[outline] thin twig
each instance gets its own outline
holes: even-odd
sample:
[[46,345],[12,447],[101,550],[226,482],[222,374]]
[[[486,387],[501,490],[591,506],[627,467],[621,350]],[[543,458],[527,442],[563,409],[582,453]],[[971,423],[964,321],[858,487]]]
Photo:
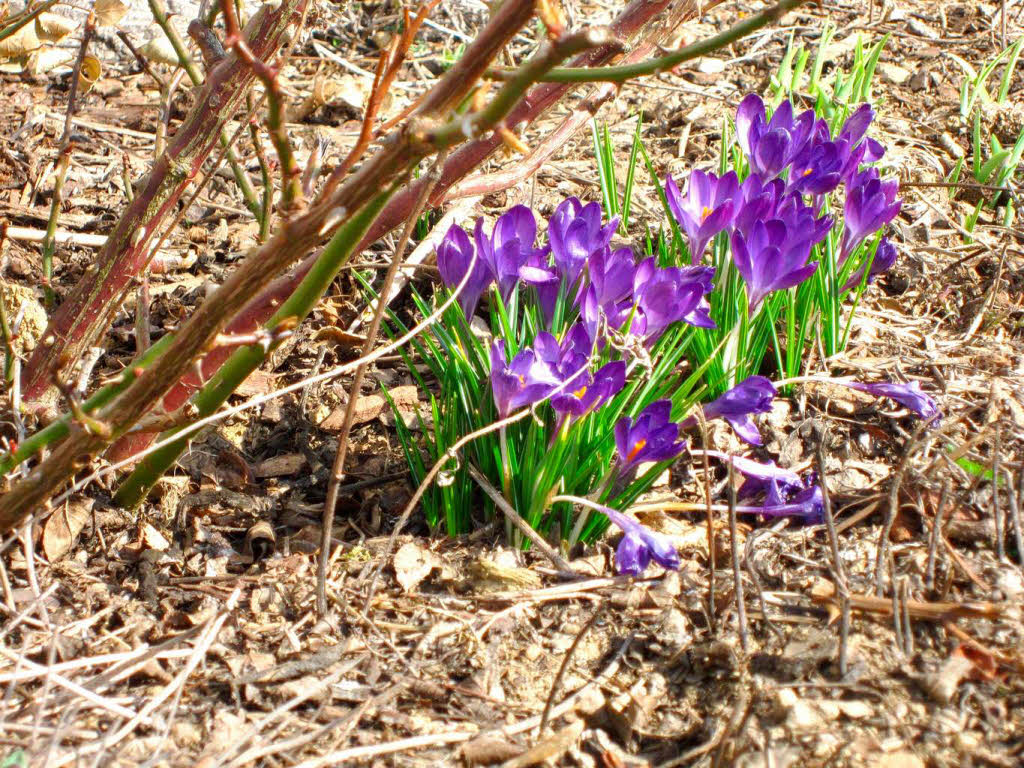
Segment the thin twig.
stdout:
[[741,646],[744,653],[748,653],[749,643],[746,610],[744,595],[738,539],[738,533],[736,503],[736,489],[734,483],[734,471],[733,462],[729,461],[728,466],[728,486],[729,522],[731,545],[731,555],[734,584],[734,592],[737,608],[738,630]]
[[934,590],[934,584],[937,550],[942,534],[943,517],[950,489],[950,482],[947,478],[942,487],[936,511],[933,518],[929,541],[929,545],[926,568],[926,586],[929,591]]
[[63,133],[60,141],[58,153],[59,157],[54,175],[54,187],[46,232],[42,245],[42,255],[43,287],[47,308],[52,310],[56,301],[56,295],[52,287],[53,271],[53,258],[55,251],[55,237],[57,222],[63,202],[63,191],[73,147],[72,136],[72,123],[77,104],[77,99],[82,67],[86,57],[89,43],[95,31],[95,15],[91,10],[86,19],[70,85]]
[[543,554],[547,557],[560,572],[569,575],[573,574],[572,568],[569,562],[544,540],[542,536],[527,523],[493,485],[471,464],[467,463],[467,470],[470,475],[498,507],[514,527],[519,531]]
[[[327,607],[326,586],[327,571],[330,558],[330,542],[339,484],[343,478],[350,432],[354,421],[356,406],[360,399],[360,391],[367,367],[361,364],[356,369],[350,389],[342,427],[338,439],[338,445],[328,484],[322,517],[321,549],[317,581],[317,608],[321,616],[326,614]],[[389,294],[409,241],[415,229],[418,218],[437,181],[448,152],[443,150],[435,159],[428,173],[428,181],[424,186],[399,241],[378,295],[385,296]],[[380,301],[377,305],[361,351],[361,356],[367,356],[376,344],[380,327],[386,308],[386,302]]]

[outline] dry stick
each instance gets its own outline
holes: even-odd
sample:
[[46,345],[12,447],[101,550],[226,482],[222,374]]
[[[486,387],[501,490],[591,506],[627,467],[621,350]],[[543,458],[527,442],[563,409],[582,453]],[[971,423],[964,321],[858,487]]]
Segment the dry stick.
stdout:
[[1004,477],[1007,489],[1009,513],[1014,533],[1014,539],[1017,550],[1018,563],[1024,564],[1024,533],[1021,522],[1020,503],[1024,496],[1024,462],[1022,462],[1019,473],[1019,490],[1014,490],[1012,474],[1008,468],[1004,468]]
[[59,158],[56,171],[53,194],[46,232],[42,245],[42,254],[43,286],[47,308],[52,309],[56,301],[56,295],[52,288],[53,268],[53,258],[55,250],[54,238],[61,207],[63,202],[63,190],[73,146],[72,139],[72,121],[75,113],[81,69],[86,56],[87,49],[95,30],[95,14],[90,11],[85,22],[77,58],[74,67],[70,86],[63,134],[60,141]]
[[545,541],[543,537],[525,521],[502,495],[472,464],[467,463],[467,469],[469,474],[492,500],[516,529],[520,531],[541,553],[545,555],[560,572],[570,575],[574,575],[571,565],[558,551]]
[[992,467],[992,513],[994,532],[994,546],[996,557],[1001,561],[1006,560],[1005,541],[1005,519],[999,497],[999,487],[1001,452],[1001,429],[997,425],[995,434]]
[[118,743],[134,731],[140,722],[149,720],[152,713],[183,686],[194,670],[203,659],[219,633],[221,628],[235,608],[241,593],[237,588],[227,601],[224,611],[219,616],[211,617],[205,624],[205,630],[198,640],[188,661],[174,679],[157,694],[148,700],[145,706],[117,731],[108,734],[103,738],[83,747],[76,753],[69,753],[54,764],[55,768],[59,768],[77,760],[84,754],[101,753]]
[[731,460],[728,464],[728,491],[729,523],[731,543],[731,555],[734,584],[734,591],[737,607],[738,631],[742,649],[745,654],[748,650],[749,643],[746,612],[738,540],[736,501],[736,489],[734,483],[734,470],[733,463]]
[[[330,553],[331,536],[339,484],[343,478],[349,438],[367,366],[362,364],[356,369],[351,386],[335,457],[328,483],[322,516],[321,548],[317,576],[317,610],[322,617],[327,610],[326,582]],[[429,170],[427,183],[423,187],[400,239],[382,283],[379,296],[388,296],[404,256],[405,250],[416,226],[420,213],[439,178],[441,169],[447,156],[447,150],[438,154]],[[368,329],[360,356],[367,356],[376,344],[381,322],[387,306],[386,302],[379,301]]]
[[[714,631],[717,623],[715,601],[716,555],[715,553],[714,512],[712,502],[711,485],[709,460],[707,454],[703,452],[705,501],[706,507],[706,530],[708,553],[709,583],[708,590],[708,619],[710,628]],[[699,407],[694,411],[702,437],[702,443],[705,447],[709,446],[707,424],[702,411]]]
[[591,616],[577,634],[573,642],[566,652],[553,681],[543,709],[538,730],[538,737],[542,737],[547,726],[554,700],[572,658],[584,637],[602,614],[607,604],[603,600],[597,606]]
[[929,541],[929,547],[926,568],[926,588],[930,591],[934,589],[934,583],[938,543],[941,537],[943,518],[946,504],[950,489],[950,481],[947,477],[943,484],[935,514],[933,518]]
[[833,564],[833,568],[840,598],[841,623],[840,629],[839,670],[841,677],[845,678],[848,667],[848,644],[851,618],[848,583],[845,567],[840,556],[837,531],[829,491],[827,485],[827,477],[824,453],[824,437],[822,433],[817,441],[816,454],[819,482],[822,494],[823,510]]
[[325,185],[324,193],[329,193],[363,155],[374,137],[373,124],[388,92],[414,40],[415,36],[430,10],[434,8],[440,0],[431,0],[422,6],[416,17],[410,23],[407,10],[405,12],[405,23],[401,37],[395,40],[390,48],[381,52],[357,141],[338,167],[332,172]]

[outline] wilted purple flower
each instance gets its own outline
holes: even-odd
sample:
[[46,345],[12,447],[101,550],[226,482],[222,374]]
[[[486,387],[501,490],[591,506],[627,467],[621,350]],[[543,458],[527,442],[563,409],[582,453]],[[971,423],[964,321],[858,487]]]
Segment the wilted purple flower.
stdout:
[[776,466],[773,462],[763,464],[741,456],[731,455],[707,449],[704,454],[732,464],[744,477],[744,482],[738,492],[739,499],[749,499],[764,493],[766,504],[774,505],[786,503],[787,499],[794,493],[804,489],[804,483],[796,473]]
[[519,280],[519,272],[534,252],[533,246],[537,229],[533,212],[525,206],[517,204],[497,219],[491,236],[484,235],[482,218],[477,220],[474,235],[479,256],[485,261],[497,281],[501,295],[506,300]]
[[[474,255],[473,245],[465,231],[456,224],[452,224],[437,248],[437,264],[441,277],[448,287],[454,289],[464,278]],[[481,295],[494,278],[484,260],[478,257],[475,262],[471,274],[458,299],[467,319],[473,316]]]
[[853,381],[840,381],[836,381],[850,388],[870,394],[876,397],[887,397],[906,407],[927,421],[935,420],[941,415],[934,399],[922,391],[920,383],[916,381],[905,384],[881,381],[883,382],[864,383]]
[[533,286],[536,290],[539,303],[546,321],[550,323],[553,317],[558,298],[561,280],[556,270],[551,267],[548,260],[548,249],[537,249],[532,252],[524,265],[519,268],[519,277],[525,283]]
[[774,219],[766,222],[756,222],[751,228],[749,237],[745,238],[739,231],[732,235],[732,256],[735,266],[745,281],[750,313],[754,312],[764,298],[774,291],[786,289],[799,284],[813,274],[817,267],[817,262],[808,264],[811,243],[801,238],[799,232],[791,236],[782,220]]
[[[703,407],[704,419],[724,418],[741,438],[753,445],[761,445],[761,437],[751,418],[751,414],[770,412],[776,391],[771,381],[762,376],[752,375],[721,395],[716,399]],[[683,428],[691,428],[697,421],[691,417],[682,423]]]
[[593,374],[585,373],[581,381],[575,382],[568,387],[568,392],[552,396],[551,404],[555,411],[576,418],[597,409],[623,389],[625,382],[626,366],[624,361],[611,361],[600,368]]
[[743,99],[738,109],[736,119],[737,139],[748,159],[751,169],[765,179],[771,179],[780,174],[798,153],[802,151],[809,137],[814,121],[813,110],[808,110],[794,118],[792,105],[785,99],[775,111],[770,121],[766,121],[765,106],[758,94],[750,94]]
[[735,172],[731,171],[719,178],[715,174],[694,170],[689,177],[686,194],[682,195],[671,174],[666,179],[665,192],[669,208],[681,228],[688,236],[691,261],[694,265],[699,262],[709,241],[728,226],[732,220],[734,202],[739,186]]
[[[492,394],[500,417],[504,418],[517,409],[540,401],[547,397],[561,382],[551,364],[544,359],[533,349],[526,349],[517,354],[511,362],[507,361],[504,338],[494,341],[490,349]],[[537,334],[539,342],[542,348],[548,340],[542,337],[548,337],[557,350],[558,346],[550,334]]]
[[[897,258],[897,252],[895,246],[886,238],[881,238],[868,272],[867,283],[873,282],[874,278],[890,269],[894,264]],[[852,275],[843,288],[844,292],[852,289],[860,284],[864,276],[864,265],[857,272]]]
[[592,202],[585,206],[574,196],[563,201],[556,209],[549,222],[548,236],[555,264],[568,286],[573,286],[579,277],[590,255],[606,247],[610,242],[619,223],[619,217],[614,217],[605,227],[601,225],[602,213],[600,203]]
[[670,420],[671,416],[671,402],[667,400],[659,400],[648,405],[639,415],[635,421],[626,415],[615,424],[615,440],[619,456],[620,470],[624,475],[643,462],[661,462],[676,457],[685,449],[686,441],[679,439],[680,425]]
[[819,524],[824,520],[824,508],[821,487],[817,480],[813,478],[805,488],[788,501],[780,504],[774,504],[768,503],[763,506],[737,507],[737,511],[771,517],[792,516],[803,518],[803,522],[810,525]]
[[877,169],[872,167],[854,176],[845,204],[845,225],[839,259],[841,265],[859,244],[870,235],[893,220],[900,210],[902,201],[898,196],[898,180],[894,179],[883,181],[879,178]]
[[637,311],[637,315],[630,329],[631,333],[645,338],[648,344],[653,344],[665,329],[674,322],[682,321],[701,327],[716,327],[709,316],[709,307],[704,300],[704,296],[711,291],[714,267],[657,268],[654,257],[649,257],[637,267],[633,280],[633,296]]
[[652,559],[666,569],[679,570],[680,560],[676,548],[667,538],[650,530],[638,522],[611,508],[602,507],[602,512],[625,533],[616,550],[616,567],[619,573],[638,577],[645,571]]

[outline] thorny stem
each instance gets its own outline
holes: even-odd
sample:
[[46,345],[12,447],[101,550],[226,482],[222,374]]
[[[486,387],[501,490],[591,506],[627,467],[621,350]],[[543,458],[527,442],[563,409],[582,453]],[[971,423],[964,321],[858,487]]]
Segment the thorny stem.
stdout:
[[[15,355],[13,344],[13,336],[8,317],[5,297],[0,292],[0,333],[3,341],[5,354],[4,371],[4,381],[9,384],[12,378]],[[8,221],[2,221],[0,225],[0,249],[7,238]]]
[[226,28],[225,46],[233,49],[238,57],[249,66],[264,86],[268,105],[267,120],[268,130],[278,156],[282,183],[280,208],[285,212],[302,207],[303,195],[300,170],[288,135],[285,119],[287,108],[286,97],[280,85],[277,70],[255,56],[249,47],[240,29],[232,0],[221,0],[221,6]]
[[[394,192],[393,188],[383,192],[342,226],[323,250],[316,268],[310,272],[293,294],[258,332],[233,339],[244,339],[245,346],[236,350],[228,360],[202,388],[176,412],[166,416],[172,421],[190,421],[212,414],[244,380],[285,339],[282,331],[288,332],[306,317],[329,286],[340,268],[348,261],[356,246],[375,216]],[[180,430],[180,438],[144,458],[118,489],[114,500],[129,508],[139,503],[149,490],[172,465],[188,443],[190,432]],[[158,417],[156,428],[139,422],[136,426],[148,430],[163,428]],[[223,344],[225,335],[219,335],[217,344]],[[174,437],[172,431],[161,438]],[[184,425],[172,424],[179,428]]]
[[[791,10],[809,0],[781,0],[777,4],[740,22],[719,34],[677,50],[667,55],[639,63],[595,68],[554,68],[538,80],[542,82],[577,83],[586,82],[609,82],[622,83],[639,77],[663,73],[684,62],[698,58],[728,45],[772,22]],[[516,73],[506,70],[494,70],[487,75],[495,79],[511,79]]]
[[[344,476],[344,471],[350,434],[361,389],[367,366],[361,364],[356,370],[351,384],[342,427],[339,434],[337,450],[329,479],[322,517],[321,547],[317,583],[317,608],[320,615],[325,615],[327,611],[326,580],[330,554],[331,535],[339,485]],[[385,298],[389,295],[406,249],[422,210],[439,178],[441,169],[447,156],[447,150],[442,150],[435,159],[428,173],[427,182],[424,186],[397,245],[378,294],[381,298],[376,304],[374,314],[366,334],[361,353],[363,358],[371,352],[376,343],[380,327],[387,305]]]
[[[229,56],[208,74],[206,83],[197,90],[196,103],[168,143],[166,151],[155,160],[149,172],[139,184],[137,192],[109,231],[106,243],[53,315],[48,327],[25,367],[23,382],[26,400],[35,402],[51,387],[54,376],[74,361],[108,329],[120,307],[121,301],[153,255],[153,237],[165,218],[172,216],[175,206],[207,160],[227,119],[243,101],[254,77],[251,71],[234,56]],[[277,10],[261,15],[260,23],[254,25],[252,43],[265,55],[284,44],[284,36],[305,0],[283,0]]]
[[72,149],[72,128],[77,99],[81,69],[86,56],[89,43],[95,31],[95,16],[91,11],[87,17],[83,31],[77,58],[73,70],[69,93],[63,134],[60,143],[59,158],[55,172],[55,182],[46,232],[42,244],[42,257],[43,285],[46,304],[48,309],[52,309],[56,302],[56,295],[52,287],[53,271],[53,258],[55,251],[55,237],[60,211],[63,201],[63,190]]
[[[174,26],[169,21],[166,7],[162,0],[148,0],[153,19],[161,29],[175,51],[181,66],[187,74],[193,85],[198,86],[203,83],[203,77],[197,69],[185,46],[184,42]],[[223,127],[218,137],[222,147],[226,148],[228,161],[232,169],[233,175],[243,196],[247,208],[258,218],[261,208],[251,183]]]

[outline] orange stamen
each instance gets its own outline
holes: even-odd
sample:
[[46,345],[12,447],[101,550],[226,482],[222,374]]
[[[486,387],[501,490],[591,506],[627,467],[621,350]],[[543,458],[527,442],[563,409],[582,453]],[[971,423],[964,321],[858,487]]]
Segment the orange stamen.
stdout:
[[707,206],[702,207],[701,221],[703,222],[713,211],[713,209]]
[[633,461],[640,451],[645,447],[647,442],[646,439],[641,438],[641,439],[637,441],[627,456],[627,461]]

